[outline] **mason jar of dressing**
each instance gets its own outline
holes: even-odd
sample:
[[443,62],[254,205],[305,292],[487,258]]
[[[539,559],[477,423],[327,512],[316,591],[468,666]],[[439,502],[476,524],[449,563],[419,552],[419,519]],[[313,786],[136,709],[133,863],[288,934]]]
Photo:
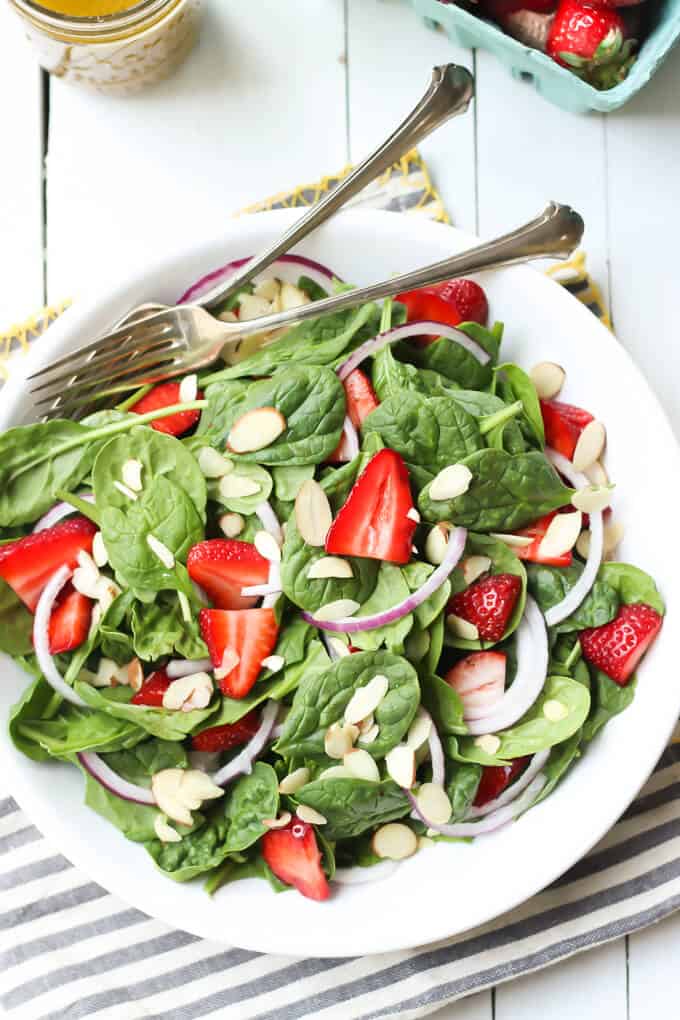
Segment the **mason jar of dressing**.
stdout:
[[50,73],[67,81],[104,93],[123,95],[134,92],[171,74],[187,54],[196,39],[200,14],[201,0],[43,0],[42,4],[30,0],[8,0],[24,21],[27,36],[36,49],[40,63]]

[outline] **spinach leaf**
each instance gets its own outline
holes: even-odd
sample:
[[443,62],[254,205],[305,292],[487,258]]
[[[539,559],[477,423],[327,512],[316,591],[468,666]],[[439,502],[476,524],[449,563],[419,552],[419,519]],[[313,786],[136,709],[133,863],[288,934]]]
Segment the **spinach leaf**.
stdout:
[[[438,589],[414,610],[414,617],[419,626],[424,629],[428,628],[445,608],[449,600],[451,592],[451,586],[448,578]],[[402,567],[402,573],[411,592],[415,591],[422,587],[435,568],[430,564],[415,560]]]
[[418,500],[418,506],[425,520],[432,522],[455,520],[457,524],[479,531],[510,531],[523,526],[570,501],[573,490],[564,486],[548,460],[538,451],[512,455],[500,450],[486,449],[472,454],[463,461],[472,473],[472,480],[466,493],[454,499],[430,500],[428,486],[422,491]]
[[612,587],[617,593],[621,601],[625,604],[631,604],[641,602],[650,606],[663,616],[665,612],[665,604],[652,578],[645,572],[639,568],[623,563],[609,562],[602,564],[598,573],[598,578]]
[[[505,640],[514,633],[523,616],[526,602],[527,574],[523,563],[504,542],[494,539],[489,536],[468,532],[464,556],[478,555],[488,557],[491,561],[490,574],[508,573],[520,577],[521,589],[502,639]],[[459,638],[445,628],[444,641],[447,645],[462,649],[475,650],[492,646],[490,642]],[[459,565],[450,576],[451,589],[453,594],[461,593],[467,586],[462,569]]]
[[497,371],[502,371],[510,388],[513,399],[522,401],[524,409],[524,414],[535,439],[542,448],[545,443],[544,425],[537,392],[532,380],[518,365],[511,363],[505,363],[497,367]]
[[423,703],[431,714],[440,735],[467,734],[467,727],[463,718],[463,706],[460,698],[456,691],[444,680],[435,674],[420,676]]
[[204,886],[206,892],[212,896],[225,885],[238,881],[251,878],[259,878],[267,880],[275,892],[290,891],[291,887],[276,877],[258,851],[249,855],[233,854],[206,879]]
[[[28,720],[38,720],[45,721],[53,717],[58,712],[63,700],[38,673],[31,685],[25,689],[19,701],[11,707],[8,728],[10,737],[15,747],[28,757],[36,761],[46,761],[50,756],[49,752],[31,737],[25,736],[21,731],[21,725]],[[26,663],[19,663],[25,667]]]
[[155,603],[135,603],[131,613],[130,622],[133,638],[134,654],[144,661],[154,661],[164,656],[170,656],[175,653],[187,659],[196,659],[206,657],[208,653],[196,620],[193,616],[188,622],[184,620],[179,602],[176,598],[161,595]]
[[320,812],[328,820],[324,827],[324,835],[332,840],[353,838],[384,823],[408,815],[410,805],[403,791],[391,779],[377,782],[348,778],[321,778],[303,787],[297,794],[298,801]]
[[218,480],[211,480],[208,484],[208,492],[210,499],[219,504],[227,510],[238,513],[248,515],[253,514],[259,505],[270,498],[273,485],[271,476],[266,469],[257,464],[225,457],[234,465],[229,477],[236,478],[246,478],[258,486],[258,490],[250,495],[225,497],[220,489]]
[[500,347],[504,332],[504,324],[496,321],[491,329],[473,321],[460,323],[456,328],[478,343],[491,357],[492,361],[496,361],[498,358]]
[[76,691],[89,706],[117,719],[132,723],[149,733],[164,740],[177,741],[183,740],[187,735],[203,725],[208,718],[215,713],[219,706],[216,698],[206,709],[194,710],[187,712],[168,710],[161,708],[129,704],[133,692],[127,687],[94,688],[88,683],[77,681],[74,686]]
[[401,739],[407,731],[415,715],[420,698],[420,689],[416,672],[407,660],[389,652],[358,652],[337,660],[319,676],[304,677],[297,690],[276,749],[284,757],[317,757],[324,754],[324,738],[326,731],[331,724],[342,720],[344,711],[354,692],[379,674],[386,676],[389,682],[389,689],[374,713],[379,729],[379,736],[365,748],[376,758],[384,757]]
[[463,387],[471,389],[483,389],[490,384],[492,376],[491,364],[482,365],[475,356],[459,343],[446,337],[441,337],[424,348],[410,347],[405,352],[403,345],[398,348],[400,356],[404,354],[404,360],[413,361],[419,368],[435,371]]
[[570,767],[580,755],[580,747],[583,736],[583,730],[579,729],[569,739],[553,748],[547,762],[541,770],[547,777],[547,782],[531,805],[531,807],[549,795]]
[[[582,563],[575,561],[568,567],[556,567],[532,563],[526,565],[529,589],[543,613],[560,602],[577,582],[583,570]],[[590,591],[581,604],[572,614],[553,629],[554,633],[565,633],[603,625],[609,622],[615,617],[618,610],[619,601],[616,590],[598,577]]]
[[592,706],[590,714],[583,727],[583,738],[586,743],[592,740],[604,725],[612,718],[626,709],[633,701],[637,684],[637,678],[635,674],[626,685],[622,687],[600,670],[593,669],[591,682],[592,694]]
[[29,654],[33,651],[32,636],[33,616],[6,582],[0,578],[0,651],[13,656]]
[[427,655],[422,666],[424,672],[429,673],[435,673],[437,669],[442,652],[444,641],[445,623],[444,614],[441,614],[432,624],[429,629],[430,643]]
[[474,801],[482,774],[482,767],[476,764],[468,763],[456,763],[448,762],[446,789],[452,807],[451,821],[457,821],[463,819]]
[[[375,588],[369,597],[361,603],[361,607],[355,615],[357,618],[374,614],[390,608],[410,596],[410,589],[403,572],[399,566],[386,562],[380,562]],[[375,650],[384,645],[391,651],[399,654],[403,653],[405,640],[413,627],[414,619],[413,614],[407,614],[393,623],[369,630],[358,632],[352,635],[352,643],[357,647],[367,651]]]
[[302,484],[307,480],[314,478],[315,466],[311,465],[272,467],[272,473],[276,498],[282,502],[291,502],[295,500]]

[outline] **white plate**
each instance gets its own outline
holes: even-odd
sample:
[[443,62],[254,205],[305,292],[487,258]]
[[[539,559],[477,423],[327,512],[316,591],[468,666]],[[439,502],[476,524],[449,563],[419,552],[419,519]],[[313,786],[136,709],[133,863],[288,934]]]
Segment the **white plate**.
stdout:
[[[469,844],[442,844],[417,854],[380,882],[337,889],[331,900],[320,905],[292,892],[276,896],[264,882],[251,880],[228,886],[211,900],[198,882],[179,886],[158,873],[143,850],[82,804],[83,778],[71,766],[35,764],[15,751],[2,726],[0,763],[9,788],[40,829],[77,866],[111,892],[150,915],[199,936],[253,950],[307,956],[344,956],[397,950],[445,938],[490,920],[543,888],[576,862],[617,820],[652,770],[680,713],[680,690],[671,636],[680,604],[680,584],[665,532],[680,501],[680,455],[668,423],[644,379],[611,334],[582,305],[541,274],[525,267],[480,276],[489,296],[492,316],[507,323],[502,355],[527,367],[544,358],[561,362],[568,374],[563,399],[582,405],[606,423],[609,437],[607,465],[617,485],[615,508],[627,529],[621,557],[651,572],[669,604],[665,633],[644,661],[634,704],[606,728],[553,796],[514,825]],[[26,373],[88,340],[133,305],[151,299],[171,302],[197,277],[231,259],[256,252],[290,223],[296,214],[285,211],[240,218],[211,240],[187,243],[171,258],[163,255],[124,282],[103,281],[102,292],[78,303],[61,317],[25,360]],[[437,260],[471,244],[471,239],[448,227],[390,213],[350,211],[338,217],[299,248],[353,282],[366,283]],[[3,391],[0,429],[32,418],[26,387],[16,380]],[[0,717],[4,719],[28,681],[21,671],[6,661],[0,686]]]

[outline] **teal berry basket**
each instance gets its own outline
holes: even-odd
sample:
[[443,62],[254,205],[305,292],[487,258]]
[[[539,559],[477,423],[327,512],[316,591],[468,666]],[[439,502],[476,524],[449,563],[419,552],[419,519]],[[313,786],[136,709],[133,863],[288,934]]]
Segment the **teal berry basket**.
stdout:
[[527,47],[503,32],[499,26],[452,3],[443,3],[438,0],[411,0],[414,9],[423,18],[440,26],[458,44],[471,49],[478,48],[488,50],[510,70],[514,77],[532,83],[538,92],[552,103],[570,112],[583,113],[592,111],[610,112],[622,106],[646,84],[680,37],[680,0],[664,0],[656,9],[655,19],[625,80],[610,90],[599,91],[553,61],[541,52]]

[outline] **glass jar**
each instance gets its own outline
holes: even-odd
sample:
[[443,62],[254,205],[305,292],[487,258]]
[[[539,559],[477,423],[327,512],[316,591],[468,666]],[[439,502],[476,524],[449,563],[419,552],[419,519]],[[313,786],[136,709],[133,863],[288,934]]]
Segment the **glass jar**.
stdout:
[[[202,0],[142,0],[114,13],[95,16],[77,16],[52,10],[32,0],[9,0],[11,4],[24,20],[27,36],[36,49],[40,63],[50,73],[67,81],[104,93],[123,95],[132,93],[171,74],[190,50],[196,38]],[[66,10],[82,11],[89,6],[81,0],[55,0],[54,6]],[[126,6],[125,0],[91,3],[89,9],[110,10]]]

